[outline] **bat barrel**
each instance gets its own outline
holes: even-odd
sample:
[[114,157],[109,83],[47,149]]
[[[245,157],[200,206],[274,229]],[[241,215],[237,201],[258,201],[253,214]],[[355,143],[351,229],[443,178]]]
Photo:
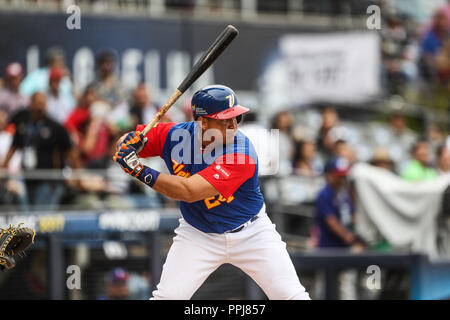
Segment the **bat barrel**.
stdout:
[[208,69],[217,58],[228,46],[237,35],[238,31],[234,26],[228,25],[216,39],[215,41],[195,64],[191,71],[186,77],[183,82],[179,85],[178,90],[184,93],[204,72],[204,71]]
[[238,30],[232,25],[228,25],[216,39],[212,45],[208,49],[196,63],[192,69],[174,93],[156,115],[150,123],[146,126],[142,132],[145,136],[160,120],[167,111],[178,99],[212,64],[238,34]]

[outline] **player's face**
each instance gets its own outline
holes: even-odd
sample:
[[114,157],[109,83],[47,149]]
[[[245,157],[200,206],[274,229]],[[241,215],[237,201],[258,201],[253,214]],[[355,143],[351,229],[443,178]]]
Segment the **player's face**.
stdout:
[[43,93],[37,92],[39,93],[36,93],[32,96],[31,101],[29,108],[34,118],[39,118],[46,114],[46,97]]
[[203,127],[203,131],[205,131],[209,129],[214,129],[220,131],[223,140],[222,142],[223,144],[232,143],[236,134],[237,128],[237,122],[236,117],[224,120],[220,120],[209,118],[205,118],[205,121]]
[[346,186],[347,182],[347,176],[337,175],[329,173],[327,176],[328,183],[332,185],[334,189],[338,190]]

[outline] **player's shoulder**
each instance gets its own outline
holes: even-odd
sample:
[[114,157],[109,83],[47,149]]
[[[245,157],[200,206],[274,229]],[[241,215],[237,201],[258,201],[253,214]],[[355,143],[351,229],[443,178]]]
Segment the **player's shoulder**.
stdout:
[[256,161],[257,161],[257,155],[254,147],[251,141],[242,131],[238,130],[237,131],[236,136],[233,144],[227,145],[226,149],[226,153],[229,154],[231,153],[244,154],[252,158]]
[[173,123],[172,121],[173,127],[172,125],[172,129],[183,129],[190,130],[194,128],[195,124],[195,122],[193,121],[188,121],[190,122],[185,122]]
[[[185,122],[173,123],[173,122],[165,128],[163,130],[167,131],[168,136],[173,137],[171,136],[182,137],[188,137],[194,135],[195,128],[195,124],[192,120],[192,122]],[[178,138],[174,139],[177,140]]]

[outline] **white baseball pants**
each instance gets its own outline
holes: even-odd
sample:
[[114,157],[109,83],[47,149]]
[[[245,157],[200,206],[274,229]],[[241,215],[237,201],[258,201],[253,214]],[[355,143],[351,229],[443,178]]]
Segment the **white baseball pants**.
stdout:
[[286,249],[286,244],[282,241],[279,233],[275,230],[275,226],[263,210],[259,218],[238,232],[234,233],[214,234],[202,232],[188,224],[182,217],[179,226],[175,231],[175,236],[162,271],[160,282],[153,294],[153,299],[180,300],[189,300],[211,273],[224,263],[229,263],[241,269],[254,280],[271,300],[310,300],[309,295],[301,284],[295,269]]

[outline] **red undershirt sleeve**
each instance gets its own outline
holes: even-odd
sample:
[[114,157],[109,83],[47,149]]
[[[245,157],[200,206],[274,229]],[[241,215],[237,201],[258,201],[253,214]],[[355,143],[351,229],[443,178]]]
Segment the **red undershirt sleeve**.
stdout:
[[204,178],[222,194],[226,198],[230,197],[243,183],[254,175],[256,169],[256,165],[254,159],[247,155],[243,154],[234,154],[232,155],[225,155],[220,157],[213,163],[198,173],[200,175]]
[[[169,123],[159,123],[148,132],[146,136],[148,138],[148,142],[140,153],[138,154],[140,158],[143,158],[159,156],[162,157],[162,152],[169,130],[177,123],[171,122]],[[142,124],[136,126],[136,131],[143,131],[146,125]]]

